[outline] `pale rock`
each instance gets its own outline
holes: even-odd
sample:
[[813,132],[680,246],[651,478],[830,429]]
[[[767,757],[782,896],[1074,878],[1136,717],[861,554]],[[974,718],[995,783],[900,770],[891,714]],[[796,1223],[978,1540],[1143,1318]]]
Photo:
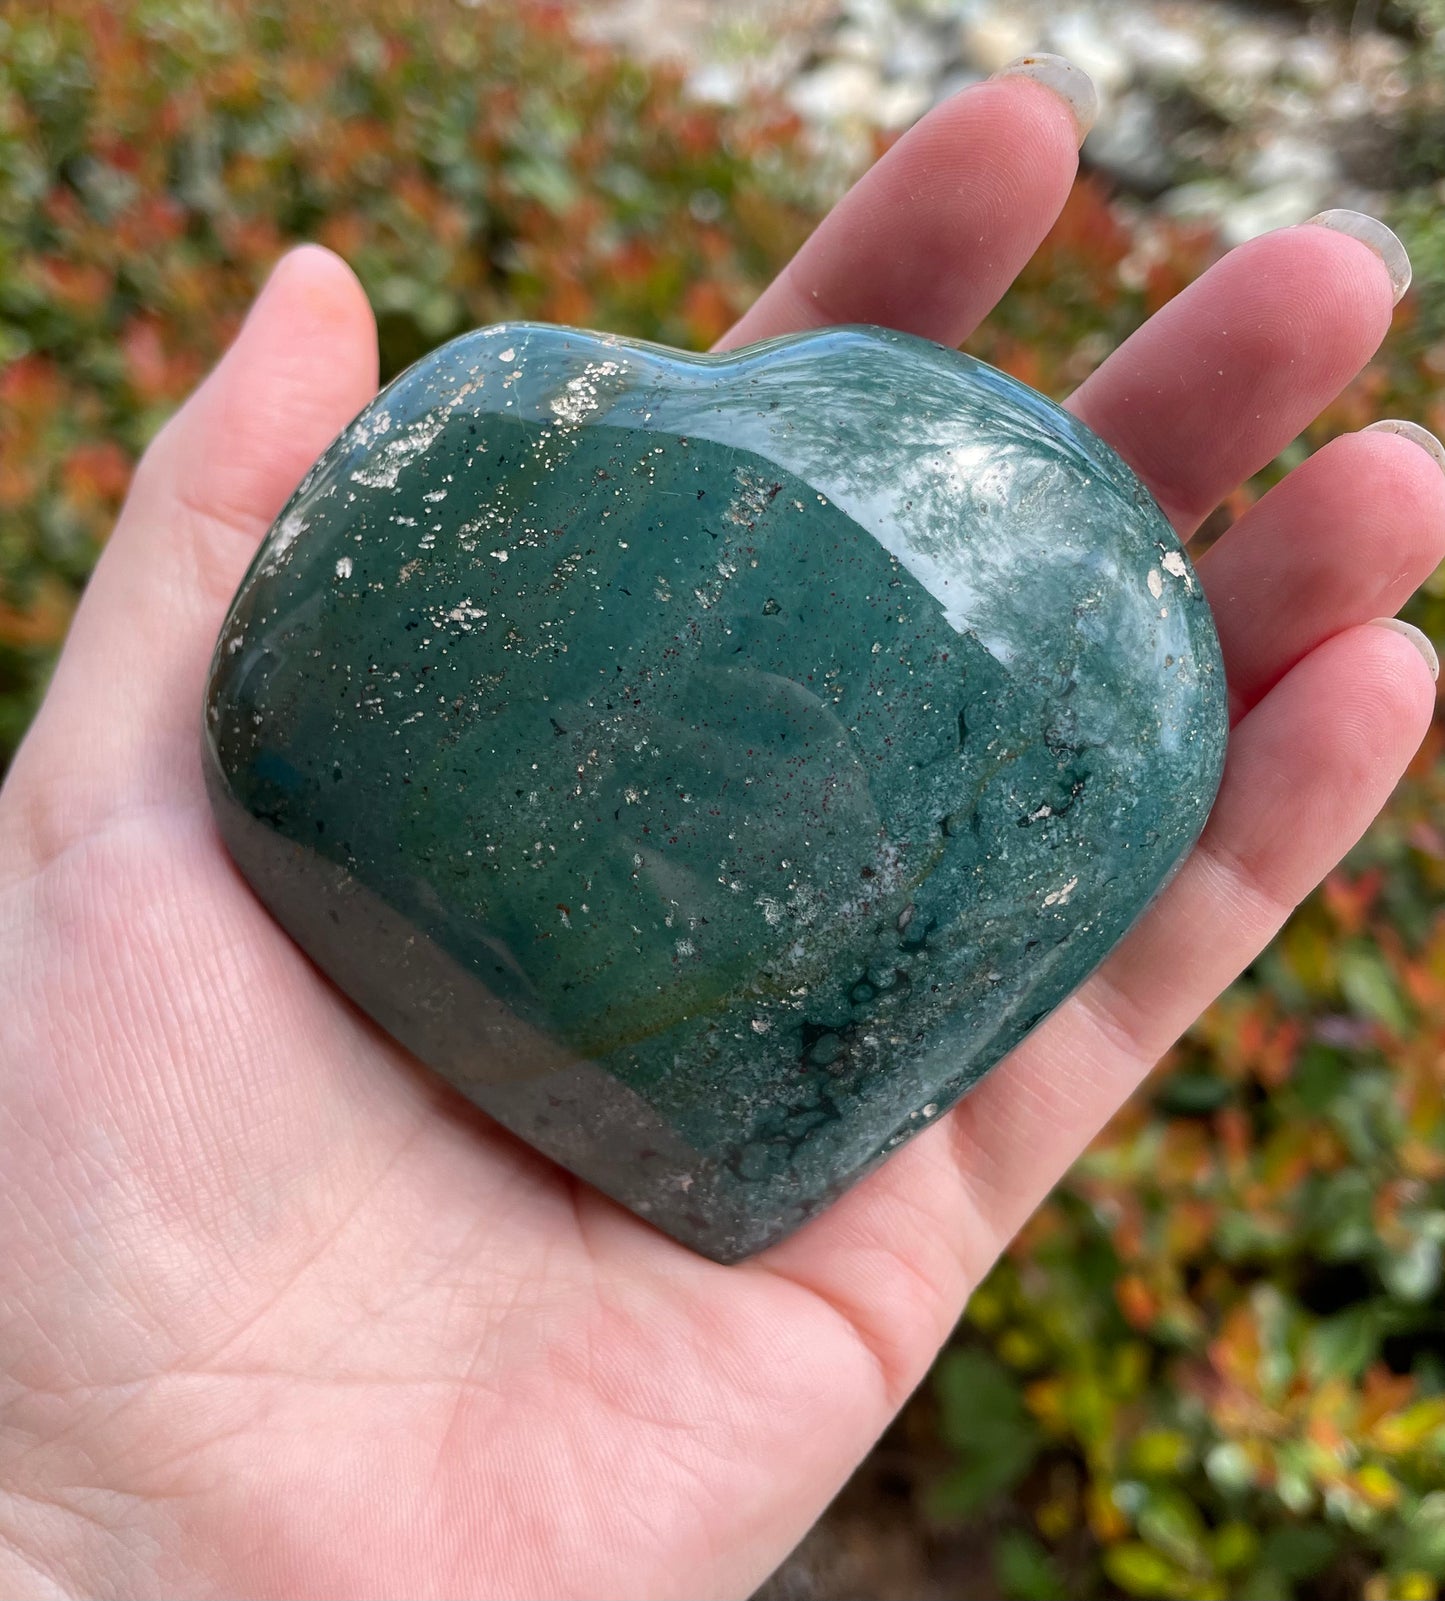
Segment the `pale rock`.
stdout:
[[709,61],[702,64],[689,74],[686,83],[688,93],[699,101],[720,105],[736,105],[742,97],[743,87],[742,77],[736,66],[731,63],[719,61]]
[[1037,30],[1025,16],[992,11],[965,23],[960,32],[960,50],[963,58],[985,73],[993,73],[1038,46],[1039,38]]
[[1160,83],[1187,82],[1204,72],[1209,60],[1208,47],[1198,34],[1179,27],[1161,26],[1153,15],[1135,13],[1120,19],[1116,37],[1143,76]]
[[898,130],[908,127],[926,112],[933,102],[933,93],[927,84],[914,81],[902,81],[887,84],[880,90],[872,116],[879,128]]
[[1338,179],[1338,167],[1335,155],[1321,144],[1281,132],[1264,139],[1244,169],[1243,176],[1250,188],[1264,190],[1290,184],[1323,192]]
[[1063,14],[1051,21],[1048,30],[1048,46],[1082,68],[1093,80],[1102,98],[1120,91],[1132,77],[1132,65],[1129,56],[1111,37],[1100,18],[1083,10]]
[[814,69],[799,78],[790,89],[789,98],[794,108],[806,121],[821,122],[874,119],[882,89],[881,79],[876,69],[858,61],[834,60]]
[[1152,97],[1140,90],[1131,90],[1117,99],[1111,109],[1111,115],[1099,123],[1090,134],[1085,146],[1085,153],[1090,163],[1114,176],[1130,189],[1150,193],[1163,189],[1174,174],[1174,148],[1164,136],[1156,103]]

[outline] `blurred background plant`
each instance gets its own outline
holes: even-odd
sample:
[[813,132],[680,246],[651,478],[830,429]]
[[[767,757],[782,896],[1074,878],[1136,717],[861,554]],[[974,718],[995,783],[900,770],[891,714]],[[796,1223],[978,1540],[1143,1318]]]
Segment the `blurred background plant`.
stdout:
[[[23,732],[140,449],[230,337],[268,266],[291,240],[320,238],[355,265],[380,316],[384,376],[463,328],[520,314],[699,346],[713,341],[790,254],[834,189],[934,98],[993,65],[1037,19],[975,0],[806,0],[693,10],[705,49],[675,64],[656,60],[657,9],[386,0],[249,4],[0,0],[0,770]],[[770,1597],[1137,1597],[1430,1601],[1445,1584],[1445,730],[1437,726],[1385,819],[1124,1110],[978,1293],[935,1373],[817,1531],[769,1585]],[[1383,415],[1445,427],[1445,73],[1440,0],[1394,0],[1361,29],[1358,6],[1317,3],[1261,21],[1201,0],[1141,3],[1100,0],[1049,15],[1027,39],[1071,49],[1114,93],[1085,180],[1014,292],[971,349],[1057,395],[1205,266],[1225,238],[1365,194],[1407,232],[1418,275],[1385,352],[1313,429],[1214,519],[1206,538],[1310,447]],[[1353,118],[1371,123],[1354,175],[1279,149],[1309,117],[1312,92],[1348,152]],[[1178,166],[1130,168],[1129,105],[1140,94]],[[1277,53],[1248,110],[1235,95],[1247,27]],[[1445,583],[1438,576],[1408,613],[1438,639],[1445,633]],[[1129,27],[1154,49],[1118,62]]]

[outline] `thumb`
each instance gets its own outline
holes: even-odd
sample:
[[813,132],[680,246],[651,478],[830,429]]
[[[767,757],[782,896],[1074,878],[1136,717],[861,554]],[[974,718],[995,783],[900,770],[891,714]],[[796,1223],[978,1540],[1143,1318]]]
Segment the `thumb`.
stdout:
[[160,433],[140,463],[125,508],[92,577],[43,708],[14,765],[6,797],[40,812],[53,849],[122,808],[201,795],[197,735],[203,684],[213,642],[230,599],[262,536],[312,460],[376,391],[376,330],[362,287],[341,259],[318,246],[302,246],[278,263],[233,343],[210,376]]

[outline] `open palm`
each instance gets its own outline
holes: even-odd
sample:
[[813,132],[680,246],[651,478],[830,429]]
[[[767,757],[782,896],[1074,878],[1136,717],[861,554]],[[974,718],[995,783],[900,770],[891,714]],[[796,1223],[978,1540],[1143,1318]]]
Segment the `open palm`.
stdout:
[[[336,257],[309,247],[285,258],[220,367],[152,446],[83,604],[53,686],[0,798],[0,1594],[635,1595],[745,1594],[796,1542],[916,1383],[997,1252],[1157,1057],[1258,950],[1376,814],[1428,726],[1432,678],[1413,639],[1379,626],[1445,554],[1445,477],[1419,438],[1377,429],[1333,441],[1252,509],[1200,564],[1226,650],[1234,726],[1226,781],[1207,831],[1176,879],[1106,965],[956,1110],[799,1235],[739,1268],[702,1261],[528,1151],[428,1075],[338,995],[269,919],[225,857],[205,804],[198,757],[200,692],[216,627],[258,540],[306,466],[375,389],[375,331],[359,286]],[[1290,442],[1367,360],[1388,325],[1396,286],[1379,254],[1332,227],[1303,226],[1261,238],[1230,255],[1118,350],[1069,403],[1135,466],[1185,537],[1235,485]],[[1074,177],[1077,128],[1066,104],[1035,78],[1010,74],[965,92],[927,117],[841,204],[727,342],[835,321],[884,323],[955,344],[986,314],[1050,226]]]

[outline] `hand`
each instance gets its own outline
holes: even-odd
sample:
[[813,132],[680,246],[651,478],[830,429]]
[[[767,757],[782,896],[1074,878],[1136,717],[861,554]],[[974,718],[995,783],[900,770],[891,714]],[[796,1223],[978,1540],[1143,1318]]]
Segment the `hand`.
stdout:
[[[420,1069],[338,995],[268,918],[227,860],[209,817],[197,763],[200,695],[214,633],[254,547],[304,468],[375,388],[375,329],[359,286],[336,257],[305,247],[281,262],[225,360],[148,451],[80,611],[45,705],[0,796],[0,1141],[0,1593],[630,1596],[745,1594],[800,1538],[918,1380],[1001,1247],[1166,1047],[1254,955],[1377,813],[1427,728],[1432,678],[1412,638],[1380,626],[1445,554],[1445,475],[1417,441],[1384,431],[1339,437],[1238,521],[1201,563],[1227,655],[1235,718],[1227,775],[1209,827],[1182,871],[1108,963],[961,1106],[800,1234],[740,1268],[700,1260],[536,1157]],[[1379,254],[1342,232],[1305,225],[1256,240],[1228,256],[1110,357],[1069,403],[1133,463],[1185,537],[1223,496],[1290,442],[1368,359],[1391,320],[1392,280]],[[956,344],[985,316],[1052,223],[1075,173],[1077,130],[1067,105],[1038,80],[1015,74],[969,89],[927,117],[850,193],[729,339],[732,344],[828,321],[878,322]]]

